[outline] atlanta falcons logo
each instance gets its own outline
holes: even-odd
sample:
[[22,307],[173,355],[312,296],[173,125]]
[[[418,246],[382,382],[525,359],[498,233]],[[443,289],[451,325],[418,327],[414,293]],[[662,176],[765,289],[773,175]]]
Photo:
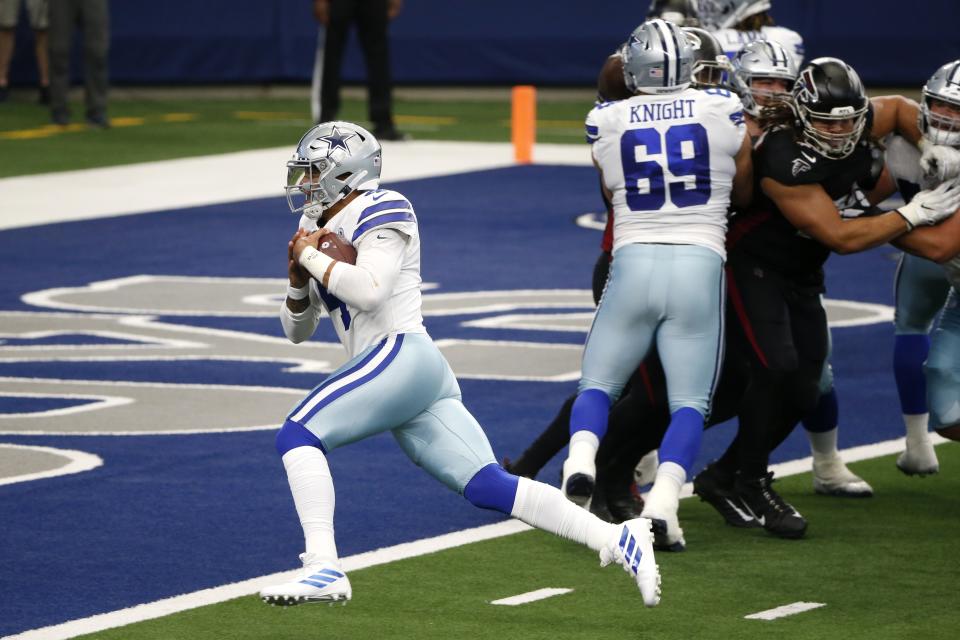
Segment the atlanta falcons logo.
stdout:
[[802,102],[815,102],[819,100],[819,94],[814,80],[812,68],[806,68],[800,75],[799,79],[800,87],[797,94],[798,99]]
[[804,160],[800,158],[794,158],[792,165],[792,175],[796,176],[803,172],[811,170],[811,165]]

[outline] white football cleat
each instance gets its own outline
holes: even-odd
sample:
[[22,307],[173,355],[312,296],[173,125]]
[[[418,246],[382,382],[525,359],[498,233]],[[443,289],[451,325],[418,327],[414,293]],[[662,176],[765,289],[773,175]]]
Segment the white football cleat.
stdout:
[[352,590],[348,577],[334,564],[317,562],[312,554],[305,554],[299,556],[304,565],[302,580],[282,584],[266,588],[260,591],[260,597],[264,603],[280,606],[290,606],[307,603],[331,603],[340,602],[344,604],[352,598]]
[[563,463],[561,490],[567,499],[581,507],[589,509],[591,499],[595,485],[596,469],[594,461],[578,460],[570,456]]
[[642,513],[643,518],[651,520],[655,548],[663,551],[680,552],[685,550],[685,540],[683,536],[683,531],[679,524],[678,516],[676,511],[667,509],[660,512],[649,507],[649,500]]
[[939,463],[933,446],[928,437],[921,442],[912,444],[907,440],[906,448],[897,458],[896,465],[899,470],[908,475],[926,476],[938,473],[939,469]]
[[848,468],[839,455],[835,454],[823,459],[813,458],[813,483],[816,494],[846,497],[870,497],[874,494],[872,488],[868,483],[848,469]]
[[653,607],[660,603],[661,587],[661,579],[654,555],[653,540],[650,521],[645,518],[637,518],[625,522],[615,528],[613,534],[605,547],[599,551],[601,568],[615,562],[622,566],[627,573],[634,577],[646,607]]

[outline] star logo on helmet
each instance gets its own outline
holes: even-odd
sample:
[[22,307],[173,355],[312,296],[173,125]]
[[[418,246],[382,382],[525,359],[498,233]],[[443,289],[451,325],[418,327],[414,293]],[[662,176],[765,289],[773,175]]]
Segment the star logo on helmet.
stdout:
[[330,134],[318,138],[317,142],[326,142],[328,146],[327,154],[328,158],[337,148],[343,149],[348,154],[350,154],[350,149],[346,143],[351,138],[356,137],[356,133],[342,133],[335,124]]

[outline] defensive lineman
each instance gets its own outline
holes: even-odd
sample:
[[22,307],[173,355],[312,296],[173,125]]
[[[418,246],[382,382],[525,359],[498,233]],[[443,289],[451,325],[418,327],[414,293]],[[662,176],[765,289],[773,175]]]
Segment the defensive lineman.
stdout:
[[746,205],[752,192],[751,150],[739,101],[728,93],[690,89],[694,53],[682,30],[673,24],[656,18],[636,28],[622,52],[626,86],[636,95],[626,100],[598,105],[587,116],[585,131],[615,213],[613,260],[610,275],[585,347],[579,393],[571,412],[569,456],[563,466],[563,490],[569,498],[583,505],[590,499],[595,479],[595,454],[606,430],[609,408],[655,340],[666,375],[672,419],[661,446],[657,476],[642,513],[653,520],[657,547],[682,550],[684,542],[677,518],[679,491],[694,461],[723,353],[724,247],[727,210],[731,201]]
[[[462,404],[459,386],[449,366],[423,326],[421,310],[420,243],[416,216],[410,202],[398,192],[380,189],[381,145],[367,130],[347,122],[317,124],[302,137],[288,166],[287,195],[291,210],[302,214],[301,225],[288,246],[288,293],[279,313],[285,334],[295,344],[312,336],[323,310],[327,312],[351,359],[328,377],[290,412],[276,439],[305,536],[304,578],[262,590],[263,601],[279,605],[350,600],[353,589],[338,560],[333,523],[335,495],[326,455],[336,448],[389,429],[413,462],[478,507],[497,510],[600,552],[601,566],[617,561],[636,581],[647,607],[659,603],[659,573],[654,560],[649,520],[639,518],[614,526],[569,503],[556,488],[508,474],[498,465],[483,430]],[[356,265],[335,260],[318,250],[320,240],[333,233],[357,247]]]

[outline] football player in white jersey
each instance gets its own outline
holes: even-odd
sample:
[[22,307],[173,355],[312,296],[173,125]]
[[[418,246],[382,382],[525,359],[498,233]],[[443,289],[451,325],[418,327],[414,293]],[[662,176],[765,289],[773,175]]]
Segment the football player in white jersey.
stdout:
[[[941,267],[934,262],[909,254],[903,254],[897,271],[894,358],[894,369],[906,430],[906,447],[897,460],[898,469],[909,475],[928,475],[939,471],[939,464],[928,433],[930,423],[945,437],[958,439],[960,414],[950,416],[951,410],[958,411],[956,398],[960,396],[960,313],[957,309],[957,287],[960,282],[960,258],[955,258]],[[938,145],[955,149],[960,148],[960,59],[941,66],[924,86],[918,125],[924,136],[925,146]],[[918,189],[934,187],[941,177],[925,175],[919,150],[900,137],[893,137],[887,141],[886,159],[888,168],[906,200]],[[906,240],[916,242],[926,237],[941,244],[953,237],[960,244],[960,232],[943,230],[935,234],[931,228]],[[940,261],[959,251],[960,247],[947,244],[912,247],[925,250]],[[936,316],[942,311],[941,320],[932,340],[929,334]],[[949,157],[941,168],[950,172]]]
[[[350,600],[353,591],[337,555],[333,522],[335,495],[326,455],[338,447],[389,430],[412,461],[478,507],[501,511],[539,528],[583,544],[600,553],[601,566],[616,561],[634,578],[647,607],[659,603],[660,579],[653,553],[650,521],[640,517],[615,526],[571,504],[558,489],[506,473],[498,464],[482,429],[462,403],[459,386],[448,364],[423,327],[421,308],[420,243],[416,215],[410,202],[399,192],[380,188],[381,144],[364,128],[345,122],[328,122],[310,129],[301,139],[288,165],[287,196],[292,211],[302,214],[300,227],[288,245],[288,291],[279,313],[285,334],[294,343],[311,337],[323,311],[329,315],[350,358],[294,407],[275,438],[305,536],[304,578],[261,590],[262,600],[277,605]],[[330,233],[353,245],[358,253],[354,264],[332,258],[318,249]]]
[[805,51],[802,37],[796,32],[784,27],[776,26],[768,12],[771,7],[771,0],[699,0],[700,19],[704,26],[713,31],[730,59],[748,43],[760,40],[765,40],[778,43],[793,57],[795,67],[799,68],[803,62]]
[[751,147],[739,100],[726,91],[690,89],[694,54],[690,43],[678,26],[657,18],[638,26],[623,49],[624,82],[635,95],[625,100],[597,105],[587,116],[585,133],[615,212],[613,258],[609,278],[585,346],[578,395],[571,411],[569,455],[563,466],[563,491],[571,500],[586,505],[592,493],[596,476],[595,455],[607,426],[609,408],[618,395],[655,340],[666,375],[672,420],[660,447],[658,472],[642,514],[653,520],[657,548],[680,550],[685,546],[677,517],[679,492],[695,460],[723,352],[724,244],[729,203],[746,204],[752,195]]

